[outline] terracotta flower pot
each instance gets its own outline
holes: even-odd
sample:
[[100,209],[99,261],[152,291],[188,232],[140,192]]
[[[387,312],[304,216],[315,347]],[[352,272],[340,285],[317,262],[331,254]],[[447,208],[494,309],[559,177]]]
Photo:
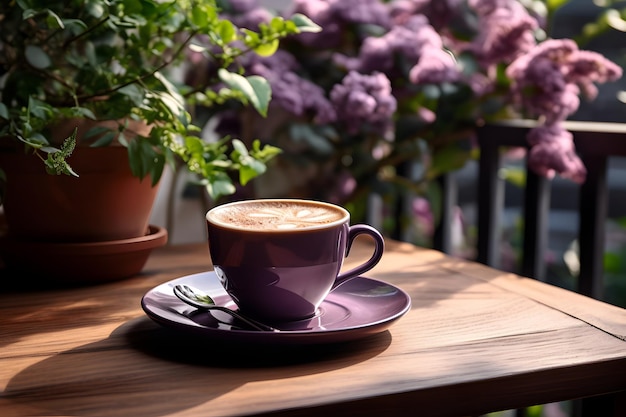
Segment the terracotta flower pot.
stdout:
[[19,152],[0,150],[0,165],[7,177],[3,204],[5,233],[0,238],[0,256],[6,268],[3,272],[0,262],[0,276],[46,285],[67,284],[86,284],[120,279],[137,274],[142,270],[151,250],[167,243],[167,230],[149,225],[149,219],[158,188],[151,185],[150,177],[141,180],[133,176],[129,166],[127,149],[119,146],[97,148],[77,147],[68,161],[80,177],[47,174],[41,160],[36,156]]
[[4,201],[4,205],[8,234],[13,239],[32,241],[67,242],[88,242],[117,240],[137,237],[147,234],[149,218],[158,187],[152,187],[149,177],[143,180],[132,176],[128,162],[127,149],[123,147],[107,147],[99,148],[77,147],[68,161],[80,177],[47,174],[42,162],[36,156],[17,153],[0,153],[0,166],[5,172],[7,179]]

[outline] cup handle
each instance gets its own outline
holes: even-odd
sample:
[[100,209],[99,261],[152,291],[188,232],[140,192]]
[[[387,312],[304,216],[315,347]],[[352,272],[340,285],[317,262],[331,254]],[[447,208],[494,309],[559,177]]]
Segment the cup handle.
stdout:
[[358,235],[365,234],[369,235],[375,240],[375,247],[374,252],[368,261],[350,270],[338,275],[331,289],[331,291],[347,281],[360,275],[372,269],[380,260],[383,254],[385,243],[382,235],[378,230],[368,225],[362,224],[358,224],[349,227],[348,238],[346,252],[345,256],[347,257],[353,242]]

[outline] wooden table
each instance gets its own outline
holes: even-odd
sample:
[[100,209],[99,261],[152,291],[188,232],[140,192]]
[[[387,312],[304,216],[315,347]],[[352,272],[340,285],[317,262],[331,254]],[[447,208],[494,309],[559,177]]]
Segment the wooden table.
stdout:
[[[181,276],[211,269],[205,244],[165,247],[153,252],[142,274],[127,280],[90,287],[39,292],[6,290],[0,295],[0,416],[224,416],[258,414],[313,416],[358,415],[387,416],[394,415],[437,416],[474,415],[490,411],[626,390],[626,311],[543,283],[405,244],[389,242],[383,260],[368,276],[392,283],[412,295],[412,309],[388,330],[357,342],[287,349],[249,346],[229,347],[189,337],[153,323],[139,305],[143,293],[159,284]],[[357,243],[346,267],[365,254],[369,243]]]

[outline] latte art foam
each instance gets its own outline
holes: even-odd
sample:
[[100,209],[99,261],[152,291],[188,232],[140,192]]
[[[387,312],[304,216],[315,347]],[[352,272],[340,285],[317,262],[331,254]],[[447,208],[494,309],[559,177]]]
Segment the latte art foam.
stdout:
[[340,210],[328,206],[293,202],[248,202],[244,204],[227,205],[212,211],[211,218],[215,221],[227,225],[258,230],[283,230],[298,229],[322,225],[337,221],[344,217],[344,213]]

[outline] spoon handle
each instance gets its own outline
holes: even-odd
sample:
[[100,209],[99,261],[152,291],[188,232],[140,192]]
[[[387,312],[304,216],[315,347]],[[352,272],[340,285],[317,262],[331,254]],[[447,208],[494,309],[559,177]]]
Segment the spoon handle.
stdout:
[[187,285],[181,284],[179,285],[175,285],[173,289],[174,294],[182,301],[198,309],[207,311],[216,310],[224,312],[230,315],[236,319],[243,322],[255,330],[264,331],[278,332],[279,330],[275,328],[244,316],[236,311],[230,309],[224,306],[216,305],[210,297],[202,292]]
[[217,306],[208,306],[204,308],[207,310],[215,310],[222,311],[241,321],[245,323],[249,326],[257,330],[264,331],[278,332],[279,330],[275,328],[252,319],[246,317],[237,312],[226,307],[215,305]]

